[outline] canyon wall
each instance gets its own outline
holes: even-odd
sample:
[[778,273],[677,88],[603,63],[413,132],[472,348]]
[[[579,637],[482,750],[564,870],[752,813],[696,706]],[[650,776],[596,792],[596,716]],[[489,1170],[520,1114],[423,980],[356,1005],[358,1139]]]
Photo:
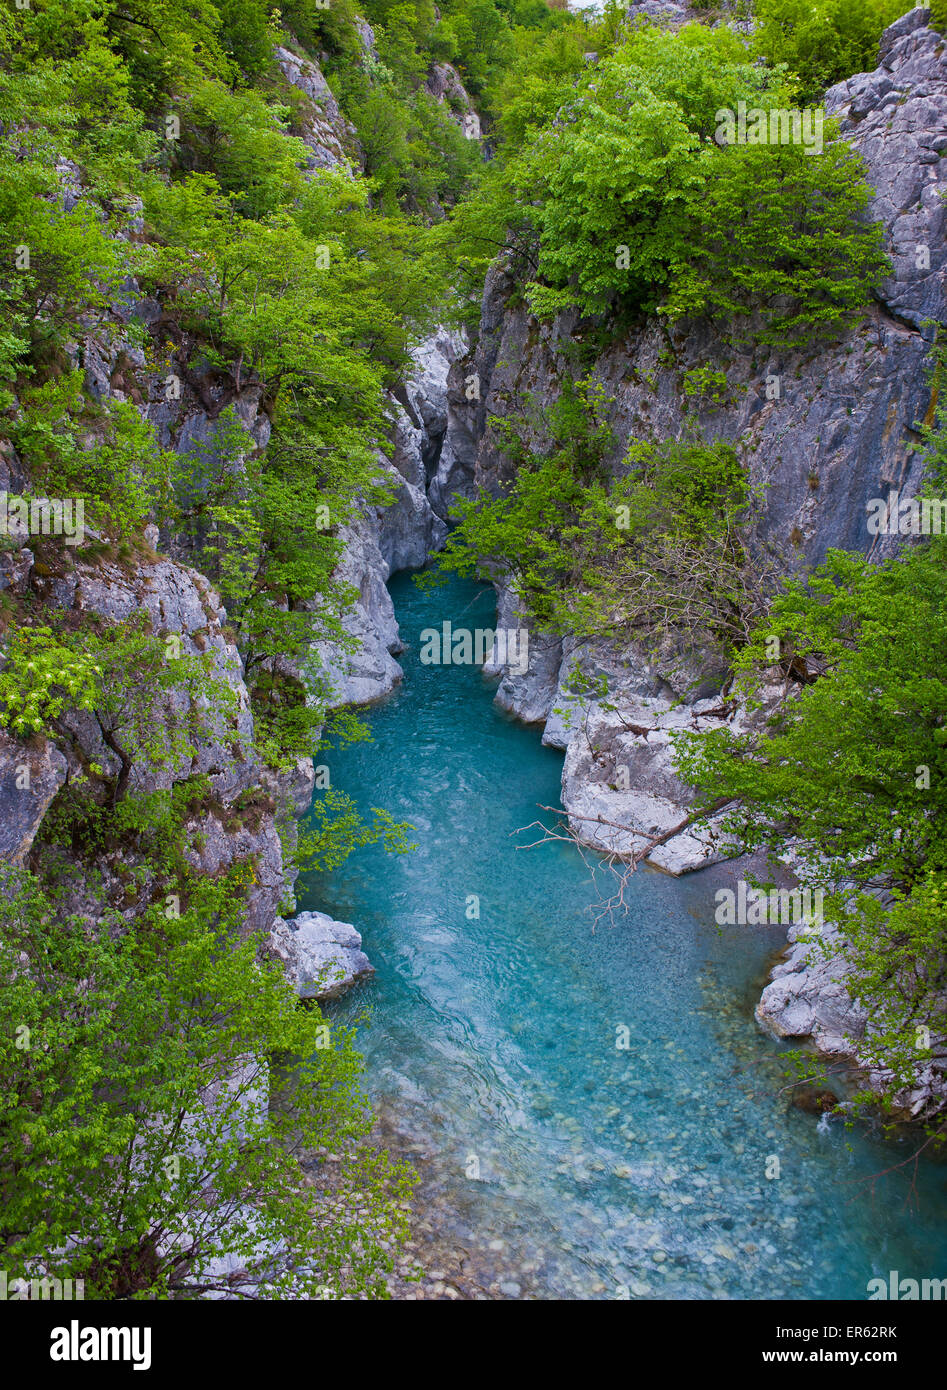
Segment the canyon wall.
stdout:
[[[544,404],[555,400],[578,359],[606,388],[615,443],[608,465],[619,472],[629,441],[679,438],[691,420],[706,438],[732,442],[764,498],[758,537],[776,553],[785,572],[805,572],[821,562],[830,548],[854,550],[879,560],[896,553],[903,538],[868,530],[870,500],[916,496],[921,481],[918,424],[934,417],[929,354],[937,324],[947,322],[947,44],[919,7],[898,20],[882,37],[878,68],[830,88],[824,107],[864,159],[874,194],[869,214],[883,225],[892,271],[864,316],[843,338],[820,352],[791,353],[735,348],[708,322],[649,322],[594,355],[584,341],[587,326],[571,313],[540,323],[522,303],[521,286],[501,260],[488,273],[476,345],[450,370],[448,434],[432,492],[437,508],[482,489],[496,494],[511,477],[511,464],[499,446],[492,420],[521,413],[527,398]],[[778,684],[765,692],[764,709],[753,716],[720,694],[727,674],[708,643],[660,649],[531,635],[529,669],[523,674],[494,659],[485,669],[500,677],[497,703],[526,721],[544,725],[543,741],[565,751],[562,797],[575,837],[596,849],[627,854],[659,839],[647,862],[675,874],[703,867],[733,853],[716,826],[667,836],[693,809],[693,793],[673,773],[672,743],[675,730],[742,729],[766,716],[785,693]],[[764,993],[757,1017],[778,1036],[809,1038],[833,1056],[854,1057],[868,1019],[844,994],[844,940],[833,960],[816,963],[804,943],[794,943]],[[723,398],[708,401],[685,393],[685,374],[697,366],[726,373]],[[576,669],[590,680],[607,677],[610,704],[569,694],[567,682]],[[499,626],[527,626],[509,587],[498,584]],[[918,1114],[943,1081],[925,1077],[907,1103]],[[686,17],[682,5],[660,5],[647,10],[672,25]]]

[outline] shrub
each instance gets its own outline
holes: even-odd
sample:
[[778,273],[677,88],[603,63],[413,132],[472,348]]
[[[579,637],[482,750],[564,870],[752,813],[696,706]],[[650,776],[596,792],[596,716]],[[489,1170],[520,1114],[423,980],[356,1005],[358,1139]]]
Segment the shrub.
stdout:
[[878,64],[880,39],[884,29],[912,7],[908,0],[756,0],[755,8],[757,23],[754,42],[758,52],[772,65],[783,63],[800,78],[800,98],[804,101],[815,100],[828,87],[856,73],[873,70]]

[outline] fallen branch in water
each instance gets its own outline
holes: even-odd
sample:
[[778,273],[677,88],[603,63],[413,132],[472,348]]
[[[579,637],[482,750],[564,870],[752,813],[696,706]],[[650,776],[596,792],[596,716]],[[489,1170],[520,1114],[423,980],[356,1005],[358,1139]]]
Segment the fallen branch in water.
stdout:
[[[550,827],[538,820],[511,833],[516,834],[537,827],[544,832],[540,838],[528,844],[517,845],[516,849],[527,849],[551,842],[572,842],[578,849],[594,881],[595,874],[603,869],[612,873],[618,880],[618,891],[605,901],[593,921],[593,932],[601,917],[612,917],[619,908],[626,914],[629,906],[625,899],[626,888],[638,866],[653,850],[737,799],[733,797],[720,797],[706,807],[689,813],[679,822],[659,835],[649,836],[645,832],[602,816],[573,815],[563,808],[539,804],[539,808],[567,818],[565,827]],[[591,862],[586,853],[594,848],[583,843],[571,821],[584,822],[606,826],[647,841],[643,847],[630,853],[601,848],[595,851],[600,857],[599,863]]]

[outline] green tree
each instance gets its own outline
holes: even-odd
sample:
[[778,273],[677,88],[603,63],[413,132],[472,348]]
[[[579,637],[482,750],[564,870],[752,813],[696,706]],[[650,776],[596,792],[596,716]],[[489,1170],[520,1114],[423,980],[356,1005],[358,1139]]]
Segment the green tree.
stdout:
[[[367,1143],[370,1118],[358,1085],[359,1062],[349,1031],[298,1005],[278,964],[258,959],[258,941],[236,937],[240,872],[218,883],[194,879],[180,885],[179,908],[155,904],[129,930],[120,917],[93,931],[23,871],[6,871],[0,911],[0,1014],[0,1245],[7,1268],[85,1280],[86,1298],[193,1298],[217,1289],[248,1297],[386,1297],[387,1246],[405,1232],[401,1203],[410,1190],[408,1173]],[[321,1199],[317,1151],[335,1152],[331,1197]]]
[[756,0],[754,43],[757,50],[770,65],[785,64],[800,80],[802,101],[815,101],[826,88],[856,73],[870,71],[878,67],[880,38],[884,29],[912,7],[907,0]]
[[530,307],[544,316],[575,305],[587,314],[613,309],[635,313],[665,312],[673,317],[705,312],[731,318],[761,313],[760,339],[783,344],[817,339],[838,332],[866,303],[888,267],[881,251],[882,228],[864,220],[870,194],[862,164],[830,129],[828,149],[817,159],[799,145],[733,145],[722,148],[716,143],[718,112],[741,101],[782,109],[790,97],[780,74],[753,68],[737,35],[692,24],[675,36],[651,27],[637,32],[594,69],[594,80],[565,103],[553,121],[535,136],[514,166],[514,200],[532,218],[538,237],[538,274],[529,286]]
[[775,581],[774,563],[764,549],[750,539],[758,504],[733,447],[720,441],[708,445],[695,435],[657,445],[631,441],[619,477],[606,464],[613,440],[607,422],[603,388],[587,380],[568,387],[548,414],[550,438],[545,449],[535,449],[536,428],[523,420],[493,421],[509,460],[510,483],[498,497],[482,496],[457,504],[458,525],[438,559],[439,567],[494,578],[498,567],[511,582],[535,628],[557,634],[642,642],[654,650],[687,634],[718,643],[725,655],[740,647],[764,610]]
[[891,268],[883,249],[883,225],[865,219],[871,191],[866,181],[864,162],[828,128],[823,153],[811,157],[800,144],[732,146],[717,153],[708,167],[699,198],[691,204],[687,221],[688,253],[678,264],[670,291],[659,311],[673,319],[688,315],[708,315],[727,325],[730,335],[785,347],[837,337],[858,313],[862,311]]
[[[947,1032],[944,985],[947,974],[947,644],[947,538],[936,535],[908,546],[899,558],[874,565],[862,555],[833,551],[812,577],[788,582],[736,662],[739,688],[752,699],[772,666],[775,652],[788,682],[803,680],[776,709],[763,733],[682,735],[676,747],[678,772],[707,796],[736,799],[725,826],[746,850],[765,849],[775,856],[792,836],[806,884],[826,889],[827,917],[839,928],[839,938],[812,939],[812,951],[844,949],[850,994],[867,1008],[873,1023],[859,1049],[876,1067],[890,1072],[883,1093],[888,1103],[932,1054],[930,1041]],[[947,415],[941,406],[935,425],[925,429],[930,493],[943,496],[947,450]]]

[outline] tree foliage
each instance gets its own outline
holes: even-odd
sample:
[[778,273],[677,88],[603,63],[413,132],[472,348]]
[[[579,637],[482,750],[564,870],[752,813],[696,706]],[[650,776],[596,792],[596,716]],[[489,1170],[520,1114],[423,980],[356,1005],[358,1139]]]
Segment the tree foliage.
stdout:
[[[133,931],[119,918],[93,930],[25,872],[7,871],[0,911],[0,1195],[0,1246],[9,1268],[84,1281],[86,1298],[192,1298],[216,1289],[238,1297],[387,1297],[384,1274],[392,1265],[385,1248],[405,1230],[401,1203],[410,1190],[408,1174],[367,1143],[370,1118],[358,1084],[359,1060],[349,1031],[298,1005],[278,963],[260,963],[255,939],[237,939],[235,882],[186,882],[179,916],[158,903],[139,916]],[[339,1155],[331,1196],[315,1204],[314,1154],[328,1147]]]
[[820,155],[799,144],[717,143],[719,112],[738,107],[792,110],[795,90],[784,69],[754,64],[748,42],[728,28],[690,24],[674,35],[652,25],[634,29],[581,71],[566,34],[549,37],[534,84],[523,84],[519,114],[514,103],[509,150],[502,169],[485,181],[481,193],[453,217],[454,234],[463,255],[482,262],[489,242],[506,248],[517,273],[525,278],[528,304],[541,317],[570,309],[625,318],[660,312],[672,318],[706,315],[764,342],[786,347],[836,336],[867,303],[889,267],[881,249],[882,230],[865,219],[870,193],[862,163],[828,123]]
[[440,567],[490,578],[499,569],[509,580],[535,628],[560,635],[642,641],[653,649],[691,633],[716,642],[727,652],[739,646],[764,610],[774,579],[774,563],[750,542],[757,502],[734,448],[720,441],[708,444],[697,435],[658,444],[632,440],[617,473],[606,462],[614,440],[605,418],[608,404],[602,386],[588,380],[568,386],[548,414],[547,447],[535,447],[536,423],[520,418],[492,422],[509,458],[512,481],[495,497],[484,494],[455,508],[459,523],[438,560]]
[[[860,555],[833,550],[812,577],[788,583],[736,662],[740,687],[751,697],[771,669],[775,649],[786,673],[820,672],[777,707],[763,734],[681,736],[677,746],[678,771],[704,794],[736,798],[739,807],[728,816],[727,827],[745,849],[765,848],[775,855],[792,836],[806,881],[827,890],[827,916],[841,931],[824,948],[833,951],[845,940],[850,993],[870,1011],[874,1023],[858,1050],[889,1075],[885,1097],[890,1101],[931,1055],[931,1041],[947,1034],[947,909],[947,702],[945,618],[947,614],[947,539],[936,535],[910,546],[898,558],[876,565]],[[947,415],[942,406],[934,425],[925,428],[929,491],[943,496],[947,450]]]
[[800,79],[800,95],[803,101],[815,101],[830,86],[856,73],[871,71],[878,65],[879,43],[883,30],[912,7],[907,0],[755,0],[756,29],[753,37],[756,49],[771,65],[784,64]]

